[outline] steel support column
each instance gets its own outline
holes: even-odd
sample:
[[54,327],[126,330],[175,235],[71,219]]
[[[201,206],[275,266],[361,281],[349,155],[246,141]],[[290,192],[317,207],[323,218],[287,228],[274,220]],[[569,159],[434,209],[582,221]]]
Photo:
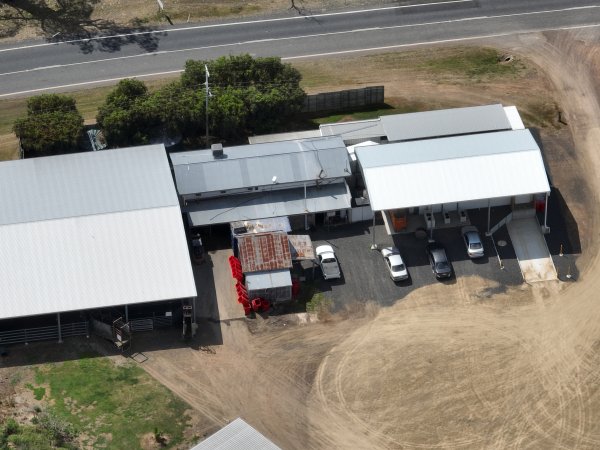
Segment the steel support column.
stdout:
[[377,246],[375,242],[375,233],[376,211],[373,211],[374,216],[373,214],[372,234],[372,242],[371,249],[373,250],[377,249]]
[[544,231],[545,233],[548,228],[547,225],[547,215],[548,205],[549,193],[546,193],[545,196],[544,216]]
[[57,317],[58,333],[58,343],[62,343],[62,335],[61,324],[60,313],[57,313]]
[[490,231],[491,217],[491,199],[488,199],[488,205],[487,224],[487,233],[488,235]]

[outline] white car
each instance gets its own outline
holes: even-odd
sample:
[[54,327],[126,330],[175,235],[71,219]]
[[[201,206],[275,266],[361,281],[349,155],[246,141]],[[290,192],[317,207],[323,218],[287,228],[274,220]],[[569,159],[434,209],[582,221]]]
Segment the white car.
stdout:
[[381,253],[389,271],[391,279],[394,281],[399,281],[408,279],[409,275],[405,264],[404,263],[399,251],[396,247],[389,247],[381,249]]
[[318,263],[321,268],[323,275],[326,280],[333,279],[337,279],[341,278],[341,272],[339,266],[339,264],[332,247],[329,245],[323,245],[317,247],[315,251],[316,253]]

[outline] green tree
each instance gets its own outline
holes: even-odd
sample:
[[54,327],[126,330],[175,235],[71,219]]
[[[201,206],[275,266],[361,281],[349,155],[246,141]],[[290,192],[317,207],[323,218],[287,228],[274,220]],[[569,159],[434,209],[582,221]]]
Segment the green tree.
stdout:
[[161,114],[156,103],[152,101],[145,84],[141,81],[134,79],[124,79],[119,82],[116,87],[107,97],[106,101],[99,109],[96,121],[104,132],[109,145],[114,146],[140,145],[148,143],[152,137],[159,135],[162,130]]
[[[213,61],[201,61],[187,60],[181,79],[182,88],[202,90],[205,79],[205,65],[209,70],[210,76],[209,83],[213,97],[209,102],[209,117],[212,124],[211,113],[215,113],[220,120],[224,114],[214,110],[210,104],[215,103],[232,107],[232,97],[236,96],[235,111],[239,116],[231,120],[231,126],[244,127],[233,130],[226,125],[216,124],[220,138],[230,138],[243,135],[278,131],[295,115],[301,111],[305,94],[300,86],[301,74],[290,65],[282,63],[280,59],[275,57],[255,58],[245,55],[221,57]],[[226,97],[222,102],[218,100],[220,96]],[[238,109],[241,101],[244,108]]]
[[44,155],[48,155],[73,151],[78,149],[78,141],[83,130],[83,118],[76,107],[75,100],[69,96],[53,94],[45,94],[27,99],[27,116],[16,120],[13,127],[14,132],[18,136],[25,151],[31,151]]

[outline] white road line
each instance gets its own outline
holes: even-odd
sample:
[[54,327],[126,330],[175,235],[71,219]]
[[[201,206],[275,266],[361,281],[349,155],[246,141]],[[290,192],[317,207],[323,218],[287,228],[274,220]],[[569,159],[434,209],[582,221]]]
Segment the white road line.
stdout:
[[[600,27],[600,24],[589,24],[591,25],[572,26],[553,28],[547,28],[515,32],[511,32],[459,38],[393,45],[341,51],[312,54],[288,57],[281,57],[284,61],[297,59],[314,58],[326,56],[378,51],[420,46],[441,44],[465,41],[478,40],[536,32],[559,31],[575,30]],[[183,72],[183,69],[177,70],[135,75],[131,75],[106,79],[68,84],[42,88],[13,92],[12,93],[0,94],[0,98],[53,90],[63,89],[81,86],[106,83],[117,81],[127,78],[144,78],[179,73]]]
[[443,5],[459,3],[471,3],[475,0],[450,0],[444,1],[406,5],[339,12],[306,15],[250,21],[245,21],[186,27],[136,32],[104,36],[96,36],[91,38],[68,40],[56,42],[36,44],[18,47],[4,49],[0,49],[0,53],[23,49],[81,42],[87,42],[97,40],[101,40],[143,35],[168,33],[222,27],[228,27],[240,25],[246,25],[297,20],[302,20],[332,16],[347,15],[402,9]]
[[174,53],[189,52],[233,46],[288,40],[304,39],[337,35],[375,31],[382,31],[396,29],[419,27],[465,22],[484,20],[492,20],[518,16],[560,13],[576,10],[600,8],[598,5],[585,6],[553,10],[546,10],[523,13],[519,13],[491,16],[484,16],[411,24],[397,25],[393,26],[358,29],[335,32],[323,33],[277,38],[267,38],[227,44],[220,44],[209,46],[204,46],[173,50],[166,50],[119,57],[99,59],[59,65],[46,66],[3,73],[0,73],[0,76],[5,76],[44,70],[54,69],[74,66],[130,59],[143,57],[164,55]]
[[432,45],[484,39],[507,36],[537,32],[563,31],[592,28],[600,27],[600,24],[592,24],[590,25],[573,26],[554,28],[546,28],[534,30],[530,30],[515,32],[509,32],[470,37],[439,40],[415,43],[401,44],[368,48],[312,54],[288,57],[281,57],[282,60],[289,60],[309,58],[316,58],[320,57],[355,53],[368,52],[403,48],[417,46]]

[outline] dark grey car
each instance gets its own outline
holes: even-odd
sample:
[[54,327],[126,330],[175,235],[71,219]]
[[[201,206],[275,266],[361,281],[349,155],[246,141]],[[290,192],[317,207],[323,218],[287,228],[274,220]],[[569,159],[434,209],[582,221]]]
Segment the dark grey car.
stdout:
[[426,246],[426,251],[432,270],[437,279],[443,279],[450,278],[453,273],[453,268],[448,258],[444,247],[440,244],[436,242],[431,242]]

